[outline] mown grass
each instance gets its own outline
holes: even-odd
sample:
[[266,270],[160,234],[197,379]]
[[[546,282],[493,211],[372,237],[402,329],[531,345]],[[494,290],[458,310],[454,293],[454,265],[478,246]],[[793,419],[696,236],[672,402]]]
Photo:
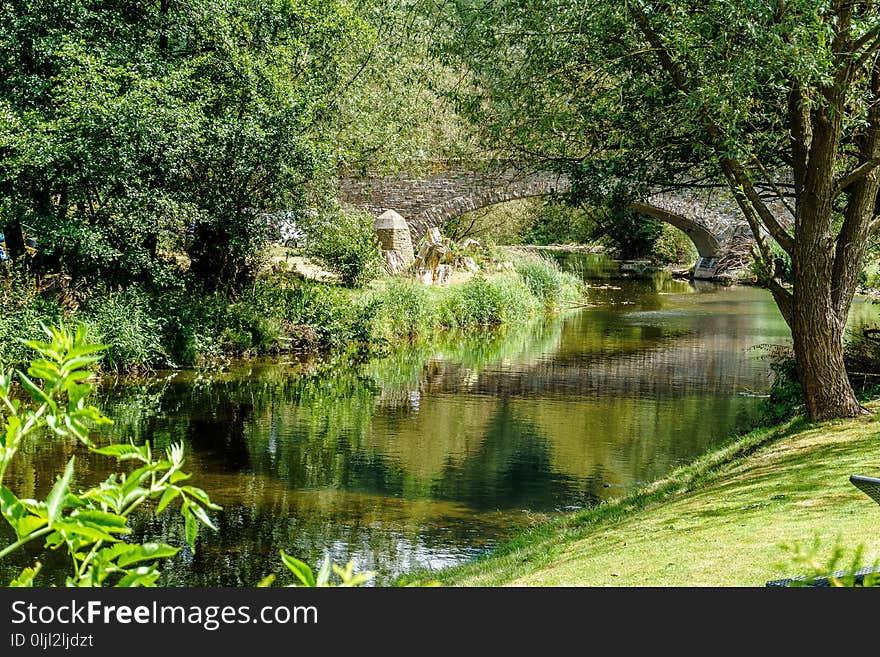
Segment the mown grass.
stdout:
[[766,581],[800,575],[786,546],[819,544],[818,562],[829,561],[837,546],[844,550],[843,562],[864,546],[863,563],[871,566],[880,556],[880,508],[848,483],[849,474],[880,475],[880,425],[874,417],[811,426],[798,419],[782,427],[753,431],[677,470],[666,477],[623,498],[555,519],[528,532],[483,559],[441,572],[412,574],[407,580],[440,579],[445,585],[634,586],[763,586]]

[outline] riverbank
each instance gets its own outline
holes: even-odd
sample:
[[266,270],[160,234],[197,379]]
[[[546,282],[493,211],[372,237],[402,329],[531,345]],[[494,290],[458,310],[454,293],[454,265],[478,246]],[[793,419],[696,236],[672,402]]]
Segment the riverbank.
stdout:
[[429,575],[446,585],[473,586],[763,586],[766,581],[803,574],[810,567],[792,558],[795,545],[808,552],[816,540],[818,547],[812,557],[818,571],[828,565],[837,545],[843,553],[837,567],[848,566],[859,545],[865,547],[860,562],[868,566],[880,558],[880,508],[847,481],[851,473],[877,476],[880,459],[880,424],[875,416],[810,426],[798,419],[782,427],[756,430],[712,451],[658,481],[627,496],[587,510],[571,513],[521,535],[484,559]]
[[0,279],[0,368],[27,362],[30,349],[21,341],[43,339],[40,324],[84,323],[89,328],[91,340],[110,345],[101,364],[102,371],[131,372],[221,364],[225,359],[356,350],[368,354],[382,353],[387,347],[447,330],[482,330],[552,313],[584,302],[585,287],[579,277],[562,270],[555,262],[538,256],[521,254],[499,263],[485,257],[475,271],[444,286],[425,285],[406,275],[381,277],[362,287],[346,287],[336,282],[308,279],[294,272],[269,269],[244,289],[235,292],[199,290],[181,284],[157,291],[133,287],[115,292],[96,288],[80,293],[72,289],[39,287],[34,281],[12,275]]

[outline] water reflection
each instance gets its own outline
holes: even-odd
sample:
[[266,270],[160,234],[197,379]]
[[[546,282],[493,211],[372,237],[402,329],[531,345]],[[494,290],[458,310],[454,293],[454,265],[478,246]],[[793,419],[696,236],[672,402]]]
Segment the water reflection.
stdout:
[[[250,362],[219,373],[178,373],[163,379],[108,386],[100,391],[103,406],[118,421],[112,430],[118,437],[152,438],[158,447],[183,439],[196,480],[225,509],[217,514],[219,533],[202,535],[195,556],[185,550],[166,569],[166,584],[252,585],[269,571],[282,572],[276,553],[282,548],[316,563],[328,551],[340,563],[354,558],[360,567],[376,570],[385,578],[414,566],[438,567],[469,558],[555,511],[592,504],[638,482],[653,479],[751,423],[769,382],[767,366],[749,349],[758,343],[783,341],[788,333],[767,293],[754,289],[710,287],[697,293],[689,284],[658,275],[647,279],[603,279],[591,292],[592,307],[493,335],[449,337],[440,344],[412,346],[391,357],[350,368],[341,362],[323,366]],[[56,446],[22,459],[14,475],[28,492],[61,467],[74,447]],[[137,518],[138,535],[153,538],[183,535],[178,517]],[[86,458],[85,478],[102,477],[113,464]]]

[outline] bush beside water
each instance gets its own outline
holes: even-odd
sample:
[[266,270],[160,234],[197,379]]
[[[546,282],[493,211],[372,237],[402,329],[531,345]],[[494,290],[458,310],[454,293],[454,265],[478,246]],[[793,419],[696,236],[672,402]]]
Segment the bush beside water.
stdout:
[[391,342],[427,337],[439,330],[498,326],[521,321],[580,299],[583,293],[581,281],[546,259],[528,257],[516,261],[514,267],[490,276],[479,275],[465,282],[441,288],[427,287],[407,279],[390,278],[377,282],[373,287],[357,290],[336,285],[278,277],[262,277],[244,291],[232,296],[222,291],[209,292],[181,287],[156,293],[135,286],[123,291],[91,290],[86,302],[66,310],[50,297],[41,295],[26,278],[2,278],[0,324],[0,367],[26,362],[27,349],[17,338],[32,336],[39,323],[56,324],[61,320],[81,322],[88,326],[90,339],[110,345],[100,366],[105,370],[125,371],[190,366],[227,357],[268,355],[290,350],[334,350],[352,346],[370,350]]

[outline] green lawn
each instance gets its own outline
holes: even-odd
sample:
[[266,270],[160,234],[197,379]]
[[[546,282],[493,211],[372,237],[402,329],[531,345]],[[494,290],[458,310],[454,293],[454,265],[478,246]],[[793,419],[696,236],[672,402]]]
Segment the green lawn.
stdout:
[[850,473],[880,476],[880,425],[874,417],[809,426],[799,422],[787,428],[753,432],[677,471],[665,479],[626,498],[563,517],[526,534],[488,558],[439,573],[439,579],[447,585],[628,586],[763,586],[765,581],[797,574],[790,554],[781,548],[781,543],[811,545],[816,537],[822,542],[817,557],[824,563],[838,542],[850,559],[859,544],[864,546],[863,564],[870,565],[880,557],[880,507],[848,482]]

